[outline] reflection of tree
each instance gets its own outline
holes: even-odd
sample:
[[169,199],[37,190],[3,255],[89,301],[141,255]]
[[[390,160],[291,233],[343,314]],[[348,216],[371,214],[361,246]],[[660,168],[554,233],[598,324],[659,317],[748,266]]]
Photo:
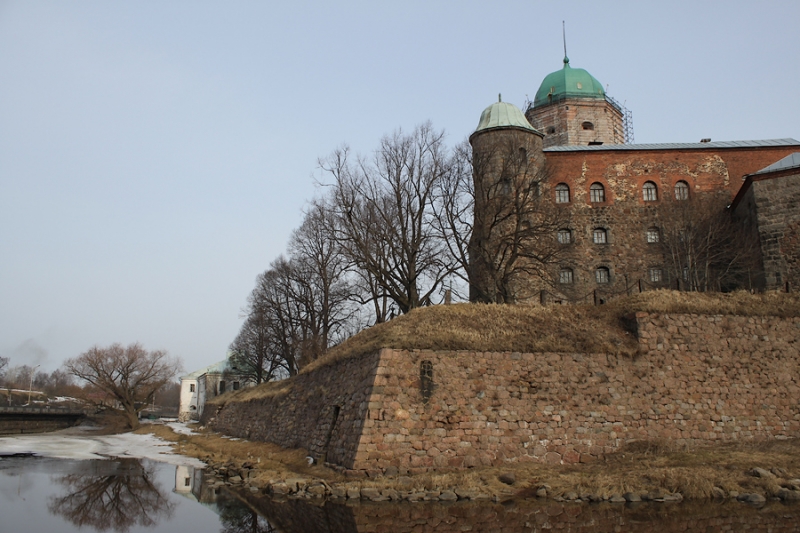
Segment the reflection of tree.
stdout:
[[270,533],[278,531],[266,519],[237,501],[220,502],[220,518],[223,528],[220,533]]
[[90,474],[69,474],[54,478],[54,481],[64,486],[67,495],[59,498],[52,498],[48,505],[48,509],[51,513],[60,515],[77,527],[90,526],[100,531],[111,529],[120,532],[124,532],[134,525],[149,527],[156,525],[159,518],[171,516],[175,505],[163,497],[155,480],[154,467],[143,467],[139,461],[134,459],[120,459],[114,462],[106,461],[93,462]]

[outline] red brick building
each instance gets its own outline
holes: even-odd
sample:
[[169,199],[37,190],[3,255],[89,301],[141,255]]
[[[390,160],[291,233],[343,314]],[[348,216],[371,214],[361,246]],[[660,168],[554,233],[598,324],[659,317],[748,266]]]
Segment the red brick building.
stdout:
[[[800,150],[800,141],[788,139],[685,143],[633,144],[630,112],[606,95],[601,84],[585,70],[572,68],[565,57],[563,69],[547,75],[525,113],[508,103],[494,103],[484,111],[478,127],[470,138],[476,160],[496,158],[501,144],[505,147],[513,135],[535,169],[522,178],[539,180],[541,210],[561,209],[569,213],[562,227],[552,230],[555,254],[548,254],[547,276],[527,276],[524,271],[512,282],[516,301],[543,299],[575,301],[610,297],[642,288],[672,287],[697,288],[689,282],[690,272],[696,266],[680,266],[685,259],[665,249],[665,233],[674,204],[709,206],[699,200],[714,197],[721,200],[720,212],[744,189],[765,190],[764,180],[800,180],[797,166],[763,174],[759,172]],[[781,246],[784,231],[793,231],[800,216],[800,196],[780,204],[780,212],[770,214],[770,236],[765,238],[763,229],[750,232],[760,249],[769,244],[770,250],[751,253],[761,256],[748,269],[747,280],[707,283],[708,288],[717,290],[737,287],[774,289],[799,276],[791,272],[799,256],[787,241]],[[499,176],[497,169],[504,165],[492,164],[475,170],[476,192],[507,178]],[[492,261],[474,265],[470,274],[473,283],[480,289],[471,294],[486,293],[482,286],[487,284],[486,270]],[[766,209],[766,197],[750,194],[747,214],[753,226],[759,218],[759,205]],[[498,238],[497,231],[484,234],[476,221],[477,240]],[[746,219],[743,206],[736,212],[740,219]],[[784,249],[792,257],[780,259]]]

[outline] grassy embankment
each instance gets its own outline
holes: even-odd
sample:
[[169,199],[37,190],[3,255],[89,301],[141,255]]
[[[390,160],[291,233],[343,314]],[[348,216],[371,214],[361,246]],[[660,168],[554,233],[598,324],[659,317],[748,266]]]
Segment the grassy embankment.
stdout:
[[[304,368],[304,372],[343,358],[353,357],[383,347],[410,349],[540,352],[547,351],[611,352],[633,356],[638,349],[636,339],[626,328],[625,317],[636,311],[665,313],[718,314],[749,316],[800,316],[800,297],[783,294],[750,295],[745,293],[708,295],[658,291],[615,300],[604,306],[554,306],[546,307],[475,305],[440,306],[421,309],[364,331],[331,350],[328,355]],[[800,477],[800,442],[793,440],[764,442],[739,442],[703,447],[680,447],[668,442],[634,442],[618,453],[595,463],[559,466],[530,463],[513,464],[503,467],[432,473],[414,476],[416,487],[428,489],[457,487],[489,493],[498,493],[509,489],[497,479],[501,473],[513,471],[518,479],[512,488],[523,496],[543,485],[550,485],[549,494],[562,494],[570,491],[608,496],[628,492],[647,492],[657,489],[680,493],[687,498],[708,498],[716,486],[726,492],[757,492],[770,496],[778,491],[781,480]],[[395,489],[396,480],[387,479],[352,481],[343,478],[325,467],[305,465],[305,450],[285,450],[270,444],[226,439],[213,433],[191,436],[176,435],[163,426],[146,428],[175,443],[176,451],[211,462],[256,463],[259,481],[292,477],[322,478],[331,483],[344,482]],[[274,394],[291,383],[284,382],[241,391],[218,398],[222,402],[241,400]],[[756,478],[746,473],[754,467],[782,469],[785,473],[776,478]]]

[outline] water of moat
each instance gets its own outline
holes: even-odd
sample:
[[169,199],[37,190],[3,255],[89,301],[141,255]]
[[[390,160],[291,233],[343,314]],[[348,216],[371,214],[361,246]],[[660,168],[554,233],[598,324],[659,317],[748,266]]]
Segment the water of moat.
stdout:
[[72,532],[76,531],[163,532],[375,532],[403,533],[407,532],[526,531],[599,532],[681,531],[732,531],[767,532],[800,531],[800,506],[771,502],[760,508],[734,502],[718,503],[642,504],[634,507],[616,504],[590,504],[525,501],[502,504],[492,503],[365,503],[350,505],[294,500],[277,500],[247,491],[233,492],[223,487],[215,490],[205,482],[202,470],[187,466],[176,466],[145,459],[70,460],[38,457],[1,457],[0,462],[0,532]]

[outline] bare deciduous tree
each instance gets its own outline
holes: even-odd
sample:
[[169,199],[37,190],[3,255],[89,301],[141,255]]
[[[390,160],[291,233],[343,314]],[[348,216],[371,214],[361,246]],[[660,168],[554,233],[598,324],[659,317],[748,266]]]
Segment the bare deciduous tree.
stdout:
[[304,329],[309,331],[311,342],[308,348],[307,359],[316,359],[325,352],[332,342],[336,341],[346,323],[353,318],[354,312],[351,302],[353,298],[354,290],[348,274],[348,262],[339,245],[327,230],[334,222],[332,214],[324,204],[319,203],[313,205],[306,215],[303,224],[293,234],[289,247],[291,258],[291,269],[290,274],[293,279],[294,295],[301,305],[303,312],[300,317],[304,324]]
[[683,200],[668,199],[661,204],[657,212],[661,232],[660,241],[670,278],[677,281],[681,290],[704,292],[746,287],[749,272],[755,269],[758,251],[756,241],[750,237],[731,216],[727,206],[730,198],[724,193],[695,195]]
[[321,167],[334,178],[332,193],[328,199],[334,222],[330,228],[333,238],[366,283],[375,307],[377,322],[385,320],[385,308],[379,305],[384,296],[396,304],[400,312],[405,313],[427,303],[457,266],[451,257],[433,222],[438,182],[450,172],[450,155],[443,142],[444,135],[426,124],[416,128],[412,134],[395,133],[383,139],[371,159],[361,158],[351,162],[347,148],[338,150],[328,158],[320,162]]
[[310,335],[301,318],[303,312],[302,305],[296,297],[296,289],[293,285],[294,281],[293,268],[289,260],[281,257],[272,263],[270,268],[259,276],[255,287],[248,299],[248,317],[258,317],[252,319],[259,321],[259,326],[264,328],[266,345],[265,362],[278,371],[282,368],[289,376],[295,375],[304,363],[303,354]]
[[95,346],[77,357],[65,361],[64,365],[68,372],[92,385],[115,400],[116,406],[111,407],[124,418],[133,430],[139,426],[138,413],[152,401],[153,394],[176,376],[181,367],[180,361],[161,350],[147,351],[140,344],[136,343],[125,347],[119,344],[114,344],[108,347]]
[[258,277],[256,286],[249,297],[245,323],[231,347],[234,363],[257,383],[268,380],[283,373],[294,375],[300,368],[324,354],[331,342],[339,340],[348,323],[356,313],[352,303],[353,292],[348,271],[348,263],[336,241],[331,240],[328,229],[332,222],[330,213],[324,203],[313,204],[299,229],[294,232],[290,244],[290,259],[280,258],[273,262],[268,270]]
[[250,381],[256,384],[269,381],[274,378],[282,365],[278,356],[273,349],[272,335],[269,323],[263,309],[250,310],[236,338],[230,346],[232,366],[237,369],[236,373],[245,377]]

